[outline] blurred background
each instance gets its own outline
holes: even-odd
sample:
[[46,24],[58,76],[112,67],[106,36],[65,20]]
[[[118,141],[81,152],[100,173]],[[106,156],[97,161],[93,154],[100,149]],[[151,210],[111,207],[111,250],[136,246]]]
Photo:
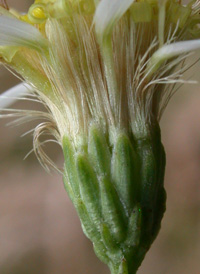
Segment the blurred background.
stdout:
[[[0,131],[1,135],[0,142],[0,274],[65,274],[109,274],[107,268],[95,256],[91,244],[82,233],[77,215],[64,189],[61,176],[54,173],[50,175],[45,172],[39,164],[35,157],[32,153],[24,162],[23,159],[32,147],[32,137],[28,135],[22,138],[19,136],[31,127],[27,125],[20,127],[5,126],[6,120],[0,120]],[[165,147],[167,158],[165,185],[167,192],[167,210],[164,217],[160,233],[145,259],[138,273],[139,274],[198,274],[200,267],[199,263],[200,253],[200,84],[195,85],[184,85],[171,100],[165,112],[161,122],[162,134],[162,139]],[[0,71],[0,92],[4,91],[19,81],[1,66]],[[25,11],[33,1],[23,0],[11,1],[7,3],[21,11]],[[185,76],[200,81],[200,64],[198,64]],[[55,146],[52,153],[56,162],[62,166],[62,152]],[[17,103],[16,107],[23,107],[24,103]],[[32,107],[31,103],[26,103],[26,107]]]

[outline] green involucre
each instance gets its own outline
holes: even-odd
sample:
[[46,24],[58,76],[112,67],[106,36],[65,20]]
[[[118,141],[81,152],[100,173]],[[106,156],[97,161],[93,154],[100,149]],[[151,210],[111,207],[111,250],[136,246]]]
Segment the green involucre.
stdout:
[[69,195],[77,210],[85,235],[92,241],[96,255],[105,263],[109,266],[112,274],[135,274],[143,259],[160,229],[161,220],[165,210],[165,203],[166,197],[163,185],[165,162],[165,155],[163,147],[161,143],[159,127],[155,127],[154,134],[150,134],[142,139],[137,139],[133,134],[129,134],[122,132],[116,133],[114,144],[110,144],[108,136],[103,133],[99,127],[92,125],[89,129],[89,134],[88,143],[84,145],[84,150],[72,142],[66,135],[63,139],[63,146],[65,161],[65,171],[64,182]]

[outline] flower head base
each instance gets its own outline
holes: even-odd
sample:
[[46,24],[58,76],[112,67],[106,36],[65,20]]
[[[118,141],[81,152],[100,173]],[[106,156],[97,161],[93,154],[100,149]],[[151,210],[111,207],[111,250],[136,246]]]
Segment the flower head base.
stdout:
[[[34,149],[44,166],[53,164],[43,152],[39,139],[42,133],[49,132],[54,136],[63,149],[65,160],[64,180],[66,189],[78,212],[85,234],[93,241],[96,252],[100,259],[108,264],[113,273],[135,273],[151,244],[157,235],[165,208],[165,192],[163,186],[165,155],[161,142],[158,122],[174,90],[174,84],[183,83],[182,74],[187,68],[184,62],[189,53],[200,48],[200,1],[192,1],[186,6],[175,0],[55,0],[37,0],[30,8],[25,16],[0,7],[0,52],[2,63],[18,72],[21,76],[34,90],[34,94],[45,104],[50,114],[42,114],[47,121],[36,127],[34,135]],[[37,114],[41,118],[41,111]]]

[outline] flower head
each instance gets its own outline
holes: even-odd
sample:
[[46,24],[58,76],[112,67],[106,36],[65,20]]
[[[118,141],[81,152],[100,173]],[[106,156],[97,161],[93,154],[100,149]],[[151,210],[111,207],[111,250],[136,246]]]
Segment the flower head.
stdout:
[[[66,188],[79,214],[84,232],[93,242],[97,255],[108,264],[113,273],[135,273],[143,258],[157,234],[165,208],[165,192],[163,186],[163,178],[165,162],[165,154],[161,143],[158,122],[171,96],[174,92],[176,84],[183,83],[182,74],[187,68],[184,62],[189,53],[200,48],[200,1],[191,1],[187,6],[175,0],[36,0],[25,16],[8,9],[4,0],[0,7],[0,54],[2,63],[16,71],[33,90],[34,94],[43,102],[49,112],[42,115],[47,121],[37,126],[34,135],[34,148],[43,166],[53,165],[50,159],[44,154],[39,141],[40,135],[49,131],[63,148],[65,159],[64,179]],[[30,112],[29,115],[41,117],[41,112]],[[20,95],[19,89],[16,89],[16,96]],[[11,98],[13,91],[6,94]]]

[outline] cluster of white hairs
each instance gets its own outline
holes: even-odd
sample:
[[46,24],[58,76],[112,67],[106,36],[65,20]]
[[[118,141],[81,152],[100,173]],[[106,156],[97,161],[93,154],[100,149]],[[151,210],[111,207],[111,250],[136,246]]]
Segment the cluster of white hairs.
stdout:
[[[32,26],[17,19],[5,9],[0,9],[0,33],[0,53],[3,57],[1,62],[6,66],[15,70],[29,86],[28,92],[20,86],[13,90],[6,93],[0,97],[0,107],[4,108],[0,117],[17,116],[16,123],[20,123],[37,118],[44,118],[46,121],[39,124],[34,130],[34,149],[40,161],[46,169],[54,164],[43,151],[42,147],[45,142],[40,142],[41,134],[52,134],[62,147],[62,137],[67,134],[74,142],[77,148],[80,142],[87,142],[88,130],[91,123],[96,123],[105,132],[112,133],[112,137],[120,130],[140,135],[146,134],[146,124],[150,125],[155,120],[159,120],[170,98],[179,87],[187,81],[182,79],[183,74],[192,64],[185,64],[185,60],[193,50],[200,48],[200,39],[190,39],[189,28],[187,21],[180,29],[180,19],[175,23],[170,21],[170,14],[165,11],[166,1],[158,1],[159,10],[157,19],[150,22],[135,22],[130,15],[129,10],[134,0],[103,0],[95,2],[94,14],[87,15],[83,12],[74,12],[73,16],[68,16],[61,18],[48,18],[45,23],[45,28],[39,31],[39,25]],[[49,112],[9,109],[5,108],[6,104],[10,104],[17,98],[21,100],[30,100],[42,102]],[[198,16],[200,9],[200,1],[198,0],[192,3],[190,16]],[[14,46],[11,56],[5,53],[5,47]],[[30,74],[26,73],[26,65],[30,70]],[[7,102],[2,99],[7,97]]]

